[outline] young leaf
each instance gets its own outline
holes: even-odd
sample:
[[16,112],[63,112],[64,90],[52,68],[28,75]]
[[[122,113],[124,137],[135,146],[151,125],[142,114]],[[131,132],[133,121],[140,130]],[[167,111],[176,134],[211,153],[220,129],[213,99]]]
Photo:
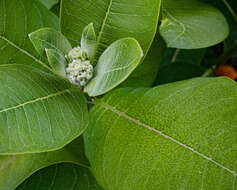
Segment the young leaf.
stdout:
[[63,55],[67,55],[70,50],[72,49],[71,45],[65,36],[64,36],[59,32],[51,28],[42,28],[30,34],[29,33],[29,37],[34,46],[38,53],[42,56],[46,56],[45,51],[45,49],[54,49],[58,51]]
[[86,101],[84,95],[77,90],[72,88],[71,84],[54,76],[54,75],[46,73],[28,66],[12,64],[13,65],[4,65],[0,66],[0,150],[0,154],[7,154],[30,153],[49,151],[58,149],[70,142],[81,134],[87,126],[88,118]]
[[65,57],[65,56],[62,55],[61,52],[60,52],[56,49],[46,49],[45,51],[48,58],[48,61],[51,67],[55,72],[56,73],[63,77],[66,77],[66,69],[67,61]]
[[35,66],[46,65],[39,58],[39,56],[35,50],[34,50],[33,46],[28,37],[28,34],[43,27],[50,27],[59,30],[59,22],[57,17],[48,10],[39,2],[35,0],[0,0],[0,46],[2,47],[0,53],[0,64],[17,63],[20,61],[25,64]]
[[58,189],[65,190],[102,190],[99,186],[94,177],[91,173],[89,169],[73,164],[65,163],[67,164],[59,164],[48,167],[39,171],[26,180],[23,184],[19,186],[16,190],[31,190],[35,189],[50,190],[60,190]]
[[93,79],[88,83],[84,90],[86,92],[91,96],[96,96],[101,95],[107,92],[117,86],[126,79],[139,64],[143,55],[142,49],[139,44],[135,39],[131,38],[125,38],[115,42],[109,46],[101,56],[99,60],[95,69],[95,75]]
[[81,41],[81,45],[82,49],[84,49],[86,51],[87,55],[91,60],[94,55],[96,46],[96,36],[93,25],[92,23],[90,24],[84,28],[82,35]]
[[83,148],[83,141],[81,137],[75,140],[71,143],[65,147],[59,150],[46,153],[28,154],[21,155],[5,156],[0,156],[0,190],[12,190],[14,189],[35,172],[41,169],[46,167],[57,163],[68,162],[77,164],[83,166],[88,167],[89,164],[87,159],[85,158]]
[[237,145],[237,117],[235,117],[237,110],[237,84],[231,80],[226,78],[198,78],[190,80],[164,85],[151,89],[133,89],[131,88],[119,89],[105,96],[102,100],[98,100],[90,113],[90,125],[84,134],[84,138],[86,147],[86,154],[90,162],[93,171],[98,181],[104,189],[134,190],[161,189],[166,189],[175,190],[180,189],[185,190],[204,189],[211,190],[217,189],[221,190],[232,189],[236,189],[237,181],[237,153],[236,149]]
[[156,78],[163,55],[165,51],[166,47],[165,43],[159,34],[158,32],[145,59],[144,60],[134,71],[120,86],[125,87],[151,87],[153,84]]
[[73,46],[77,46],[80,42],[80,38],[82,34],[84,27],[90,23],[94,24],[95,31],[97,35],[97,41],[95,53],[97,60],[100,56],[108,46],[117,40],[127,37],[132,37],[138,40],[145,54],[146,54],[150,46],[155,35],[158,22],[159,12],[160,8],[161,0],[130,0],[117,2],[112,0],[103,0],[105,1],[97,0],[90,1],[86,0],[62,0],[61,15],[60,20],[62,33],[69,39]]
[[207,4],[205,4],[196,0],[165,0],[163,4],[161,25],[160,26],[160,32],[162,36],[166,42],[168,47],[171,47],[185,49],[195,49],[202,48],[215,45],[222,41],[228,36],[229,32],[229,27],[227,22],[223,14],[217,9]]

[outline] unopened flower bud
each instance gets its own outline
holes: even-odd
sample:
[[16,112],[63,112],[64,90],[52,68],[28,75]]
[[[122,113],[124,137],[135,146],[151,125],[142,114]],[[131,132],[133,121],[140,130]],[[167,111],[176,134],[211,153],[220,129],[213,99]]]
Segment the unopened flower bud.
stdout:
[[82,87],[86,85],[88,82],[93,76],[93,67],[88,60],[75,59],[70,63],[66,69],[67,77],[70,81],[72,83],[78,85]]
[[72,61],[77,59],[86,60],[87,58],[86,52],[79,46],[76,47],[69,51],[68,55],[65,57],[70,61]]

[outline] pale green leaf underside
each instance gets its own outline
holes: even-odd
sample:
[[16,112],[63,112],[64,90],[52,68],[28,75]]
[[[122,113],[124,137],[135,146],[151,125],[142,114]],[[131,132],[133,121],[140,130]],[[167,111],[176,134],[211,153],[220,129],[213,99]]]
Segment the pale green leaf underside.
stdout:
[[95,75],[94,77],[85,88],[84,91],[88,93],[91,96],[96,96],[101,95],[107,92],[115,87],[125,80],[138,65],[140,62],[143,55],[143,52],[139,44],[135,39],[131,38],[125,38],[115,42],[109,46],[101,56],[96,66],[95,71]]
[[[88,161],[84,156],[82,138],[77,138],[77,139],[62,149],[55,151],[46,153],[30,154],[19,155],[7,156],[0,156],[0,190],[13,190],[32,174],[40,169],[57,163],[68,162],[78,164],[87,167],[88,165]],[[35,187],[31,189],[36,189]]]
[[58,0],[40,0],[40,2],[44,4],[48,9],[52,8],[54,5],[58,3]]
[[35,189],[42,190],[101,190],[95,179],[88,168],[81,167],[74,164],[57,164],[41,170],[39,171],[28,179],[21,185],[15,190],[31,190]]
[[96,35],[94,29],[93,23],[90,23],[89,25],[84,28],[81,39],[81,47],[85,52],[86,50],[87,55],[89,59],[92,59],[94,55],[96,46]]
[[98,181],[105,189],[134,190],[175,190],[179,189],[186,190],[202,189],[237,190],[237,119],[236,115],[237,109],[237,84],[229,79],[223,78],[207,79],[209,78],[198,78],[195,79],[164,85],[151,89],[133,89],[131,88],[119,89],[106,96],[102,100],[98,100],[97,105],[91,110],[90,117],[90,124],[84,136],[85,137],[86,153],[91,165],[93,171]]
[[160,4],[161,0],[131,0],[127,1],[115,0],[89,0],[72,0],[70,1],[66,0],[62,0],[61,15],[61,29],[64,35],[69,39],[71,43],[75,46],[79,44],[83,29],[90,23],[94,24],[96,35],[97,33],[97,39],[96,58],[98,58],[109,45],[120,38],[131,37],[135,38],[140,44],[145,54],[146,54],[155,35],[158,19]]
[[194,49],[208,47],[219,43],[227,37],[229,33],[229,27],[227,22],[224,16],[220,11],[213,7],[207,4],[202,3],[196,0],[165,0],[163,3],[162,14],[162,18],[160,28],[160,32],[162,36],[166,42],[168,47],[171,47],[185,49]]
[[154,83],[155,79],[156,79],[160,64],[161,61],[163,57],[166,47],[165,43],[158,32],[157,33],[146,57],[144,60],[135,70],[129,77],[128,79],[123,82],[120,86],[125,87],[140,87],[138,88],[145,87],[151,87]]
[[56,73],[61,76],[66,78],[66,69],[67,61],[65,57],[61,52],[56,49],[45,49],[46,54],[48,59],[49,64],[54,71]]
[[44,64],[40,60],[38,55],[28,37],[28,34],[40,28],[45,27],[49,27],[57,29],[59,28],[58,23],[58,18],[40,3],[36,0],[0,0],[0,45],[1,49],[0,54],[0,64],[17,63],[22,62],[20,63],[34,66],[38,66]]
[[13,64],[15,65],[4,65],[0,66],[0,150],[0,154],[5,154],[28,153],[54,150],[62,147],[80,135],[86,127],[88,118],[87,107],[83,94],[76,90],[71,90],[71,85],[65,81],[54,76],[28,66]]
[[59,32],[51,28],[43,28],[38,30],[33,32],[34,33],[29,34],[29,37],[34,46],[38,53],[42,56],[46,56],[45,51],[45,49],[54,49],[58,51],[63,55],[67,55],[70,50],[72,49],[71,45],[65,36],[64,36]]

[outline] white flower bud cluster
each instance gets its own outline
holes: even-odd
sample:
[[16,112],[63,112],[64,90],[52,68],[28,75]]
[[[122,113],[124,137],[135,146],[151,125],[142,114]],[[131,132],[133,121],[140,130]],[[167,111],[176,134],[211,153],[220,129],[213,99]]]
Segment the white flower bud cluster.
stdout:
[[78,59],[86,60],[87,58],[85,52],[79,45],[78,47],[76,47],[71,50],[70,51],[67,56],[67,59],[71,61]]
[[93,76],[93,66],[91,65],[89,60],[86,60],[86,57],[84,53],[83,55],[83,51],[80,47],[76,47],[70,51],[67,57],[69,60],[70,61],[67,68],[66,69],[67,78],[68,78],[70,82],[76,85],[78,85],[82,87],[86,85],[88,82]]

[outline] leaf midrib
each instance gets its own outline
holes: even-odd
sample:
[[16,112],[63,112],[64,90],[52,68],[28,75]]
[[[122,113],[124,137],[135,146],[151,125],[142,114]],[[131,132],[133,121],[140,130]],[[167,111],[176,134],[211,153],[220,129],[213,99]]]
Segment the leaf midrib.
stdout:
[[0,34],[0,39],[1,39],[6,42],[13,47],[17,49],[21,52],[29,57],[44,67],[51,71],[53,70],[40,60],[38,59],[27,51],[23,49],[16,44],[5,37],[1,35]]
[[2,113],[12,110],[17,109],[21,107],[24,107],[26,105],[36,103],[36,102],[48,99],[54,97],[61,95],[69,91],[71,89],[64,89],[66,90],[59,91],[55,93],[50,94],[46,96],[37,98],[23,103],[19,104],[18,105],[7,108],[0,110],[0,113]]
[[202,153],[199,152],[193,148],[185,144],[174,138],[163,133],[163,132],[156,129],[130,116],[124,112],[123,112],[108,104],[100,100],[99,102],[99,106],[100,105],[106,109],[111,111],[119,116],[124,118],[134,123],[158,134],[166,139],[167,139],[190,151],[211,162],[221,168],[232,174],[233,176],[237,177],[237,172],[230,169],[226,167],[218,162],[207,156]]
[[[95,51],[95,56],[96,56],[98,48],[100,44],[101,39],[103,34],[104,28],[108,18],[110,11],[111,8],[113,3],[113,0],[110,0],[107,10],[105,14],[105,16],[102,23],[100,30],[98,35],[97,40]],[[95,59],[95,58],[96,57],[92,58]]]

